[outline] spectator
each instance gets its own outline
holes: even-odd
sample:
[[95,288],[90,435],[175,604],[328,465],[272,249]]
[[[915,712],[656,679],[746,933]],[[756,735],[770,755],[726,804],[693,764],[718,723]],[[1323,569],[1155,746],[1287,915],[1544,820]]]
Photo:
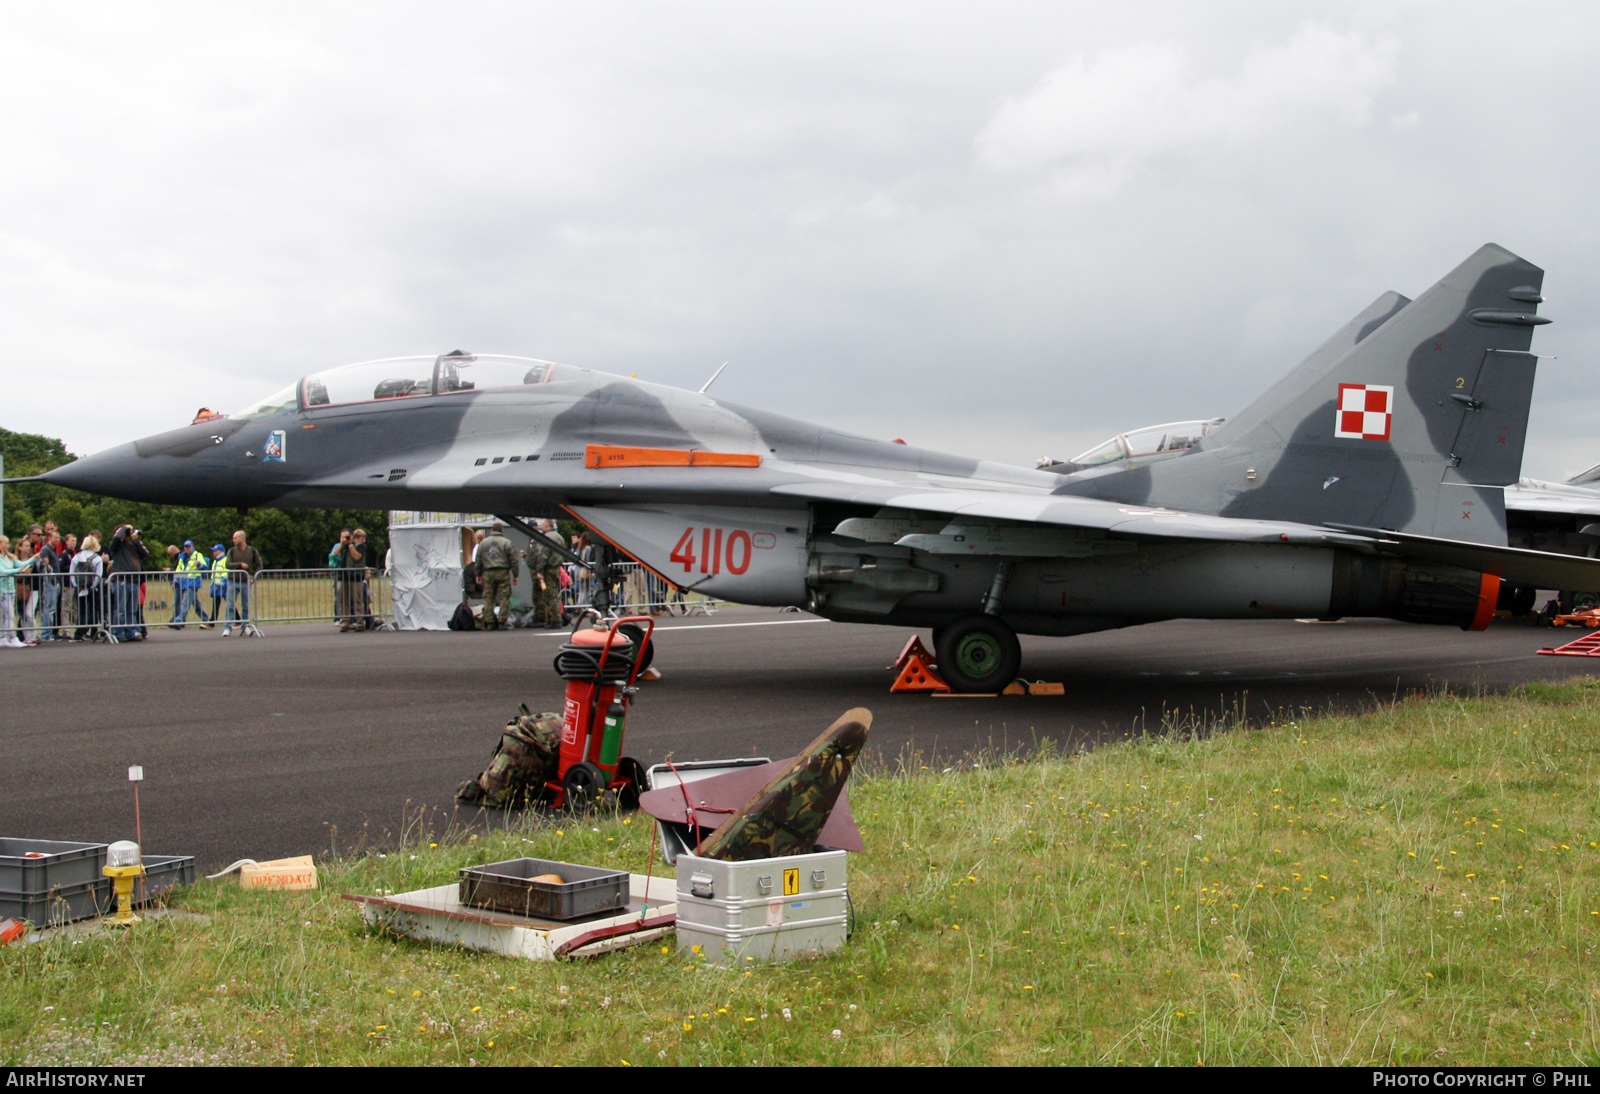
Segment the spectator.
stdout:
[[211,622],[201,605],[199,595],[208,567],[206,560],[195,548],[192,540],[185,540],[181,553],[175,547],[170,549],[176,553],[173,579],[175,607],[169,626],[179,629],[186,624],[191,609],[198,615],[202,626],[208,626]]
[[338,541],[329,552],[328,565],[334,571],[335,619],[341,633],[348,632],[354,626],[353,589],[351,577],[346,571],[352,567],[352,530],[344,527],[340,531]]
[[472,552],[463,569],[463,596],[468,601],[483,595],[482,577],[476,566],[479,548],[486,536],[485,530],[479,529],[474,534]]
[[178,624],[178,613],[181,602],[181,597],[179,589],[179,576],[177,572],[177,560],[180,552],[177,545],[169,544],[166,550],[168,558],[167,570],[171,575],[168,580],[172,594],[172,612],[169,622],[169,629],[182,629]]
[[0,648],[22,648],[36,642],[22,642],[16,633],[16,575],[32,568],[38,560],[38,556],[31,557],[26,561],[21,561],[11,551],[10,539],[0,534]]
[[207,568],[210,578],[210,594],[212,602],[211,622],[203,625],[203,629],[211,629],[216,621],[223,618],[228,585],[225,547],[219,543],[212,548],[211,555]]
[[47,522],[43,528],[39,550],[42,560],[39,566],[39,584],[40,598],[39,617],[41,641],[54,641],[59,637],[58,632],[60,609],[60,556],[62,545],[53,522]]
[[69,630],[77,625],[77,599],[71,587],[70,574],[73,560],[78,551],[78,540],[74,534],[68,534],[63,538],[58,554],[57,573],[59,623],[58,638],[62,640],[72,640]]
[[91,532],[83,541],[83,548],[72,557],[70,575],[71,585],[75,595],[77,627],[73,641],[99,638],[101,621],[101,598],[100,586],[103,579],[105,563],[98,538]]
[[367,542],[367,535],[363,528],[355,528],[352,533],[352,572],[349,577],[356,587],[352,595],[352,606],[355,612],[354,625],[363,630],[371,630],[377,626],[371,610],[370,588],[368,576],[372,569],[372,551]]
[[240,622],[241,636],[260,636],[260,632],[251,621],[250,604],[251,580],[264,566],[258,551],[247,543],[244,530],[236,530],[232,536],[233,546],[225,553],[229,585],[228,607],[223,636],[230,636],[234,621]]
[[34,572],[23,575],[16,585],[17,636],[25,646],[38,645],[38,632],[37,615],[39,600],[37,588],[42,560],[35,557],[37,552],[31,536],[24,536],[17,545],[16,557],[19,562],[31,564]]
[[148,548],[141,542],[139,530],[125,524],[115,528],[110,548],[108,577],[111,605],[110,634],[119,641],[137,641],[143,638],[138,606],[140,578],[134,576],[142,572],[143,560],[148,557]]

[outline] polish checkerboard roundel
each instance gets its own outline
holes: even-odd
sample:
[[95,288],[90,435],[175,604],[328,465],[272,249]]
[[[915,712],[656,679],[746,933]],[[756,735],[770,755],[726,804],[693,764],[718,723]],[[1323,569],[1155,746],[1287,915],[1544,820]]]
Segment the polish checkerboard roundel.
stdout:
[[1336,438],[1389,440],[1395,389],[1391,386],[1341,383],[1339,387],[1334,434]]

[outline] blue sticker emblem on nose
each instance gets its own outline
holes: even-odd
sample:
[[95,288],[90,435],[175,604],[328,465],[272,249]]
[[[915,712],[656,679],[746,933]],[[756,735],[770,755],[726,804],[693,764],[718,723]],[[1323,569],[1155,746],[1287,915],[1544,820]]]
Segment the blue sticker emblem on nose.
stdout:
[[286,433],[282,430],[275,430],[270,433],[263,449],[263,462],[271,461],[286,462],[285,448],[286,442]]

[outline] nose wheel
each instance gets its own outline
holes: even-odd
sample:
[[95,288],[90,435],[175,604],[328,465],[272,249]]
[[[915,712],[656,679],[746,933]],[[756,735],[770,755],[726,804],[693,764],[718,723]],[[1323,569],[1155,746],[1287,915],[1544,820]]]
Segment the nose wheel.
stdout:
[[984,615],[974,615],[959,619],[940,628],[934,633],[939,675],[956,691],[970,693],[998,693],[1015,679],[1020,668],[1020,645],[1013,630],[998,618]]

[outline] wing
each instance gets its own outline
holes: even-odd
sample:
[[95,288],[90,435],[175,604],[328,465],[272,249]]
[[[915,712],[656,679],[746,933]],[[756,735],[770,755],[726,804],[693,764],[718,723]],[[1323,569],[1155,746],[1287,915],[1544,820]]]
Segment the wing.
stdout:
[[1246,542],[1273,542],[1324,545],[1371,545],[1370,536],[1291,522],[1220,517],[1177,510],[1039,492],[971,486],[973,479],[943,484],[935,482],[895,483],[879,481],[790,483],[772,488],[774,494],[948,515],[978,520],[1020,522],[1125,535],[1180,539]]
[[[985,489],[951,483],[858,482],[789,483],[772,489],[775,494],[883,507],[894,510],[941,514],[960,518],[1099,532],[1120,537],[1154,537],[1167,539],[1336,546],[1459,567],[1542,588],[1600,589],[1600,559],[1475,543],[1351,526],[1314,526],[1289,522],[1221,517],[1086,498],[999,488]],[[1067,543],[1023,535],[1009,538],[1010,547],[986,552],[983,544],[972,543],[971,553],[1018,554],[1076,553]],[[953,540],[950,529],[930,530],[910,529],[896,542],[909,547],[936,548],[939,540]]]

